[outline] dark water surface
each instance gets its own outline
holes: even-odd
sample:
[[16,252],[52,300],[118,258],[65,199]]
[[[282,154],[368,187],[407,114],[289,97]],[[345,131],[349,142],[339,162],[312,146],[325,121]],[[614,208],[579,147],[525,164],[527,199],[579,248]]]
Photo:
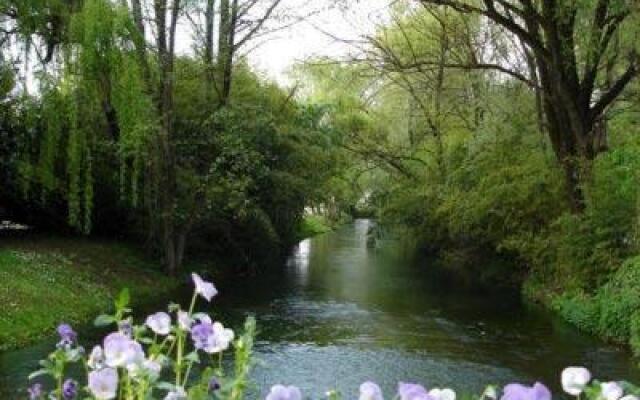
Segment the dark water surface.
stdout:
[[[256,391],[251,397],[263,397],[269,386],[275,383],[293,384],[302,388],[304,393],[317,399],[330,388],[339,388],[348,400],[357,398],[357,386],[366,379],[380,382],[389,398],[399,380],[419,382],[429,386],[451,386],[462,392],[481,392],[486,384],[503,384],[515,380],[530,384],[537,380],[546,382],[558,393],[559,372],[567,365],[585,365],[602,379],[625,379],[640,383],[640,372],[626,349],[611,346],[579,332],[564,322],[537,308],[523,305],[514,296],[465,293],[442,284],[427,274],[428,262],[410,261],[409,252],[399,241],[382,241],[375,250],[366,246],[366,233],[371,221],[359,220],[336,231],[301,242],[282,271],[240,281],[223,287],[211,310],[215,316],[238,328],[247,314],[256,315],[260,332],[257,347],[258,357],[262,362],[253,375]],[[24,376],[38,367],[36,362],[47,353],[53,343],[49,341],[21,350],[0,354],[0,399],[13,399],[16,388],[24,387]]]

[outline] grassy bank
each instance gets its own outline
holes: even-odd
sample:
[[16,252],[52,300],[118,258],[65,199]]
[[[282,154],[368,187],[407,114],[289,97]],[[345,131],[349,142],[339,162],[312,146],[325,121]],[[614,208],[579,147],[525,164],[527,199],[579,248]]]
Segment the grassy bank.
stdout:
[[629,345],[636,356],[640,356],[640,257],[635,257],[628,260],[604,283],[593,291],[589,292],[577,289],[568,289],[534,278],[527,281],[524,286],[525,297],[541,303],[550,309],[556,312],[565,319],[582,330],[598,336],[608,341]]
[[133,299],[144,302],[175,289],[176,281],[165,277],[159,270],[157,263],[148,260],[138,251],[121,243],[111,242],[100,242],[80,239],[28,237],[17,239],[3,239],[0,245],[0,303],[2,307],[0,314],[0,351],[29,344],[50,334],[57,324],[63,321],[71,323],[86,323],[96,315],[109,309],[116,294],[124,287],[130,288]]
[[334,229],[330,222],[326,218],[322,216],[316,215],[306,215],[303,219],[299,227],[298,228],[297,235],[300,240],[318,235],[324,233],[328,232]]

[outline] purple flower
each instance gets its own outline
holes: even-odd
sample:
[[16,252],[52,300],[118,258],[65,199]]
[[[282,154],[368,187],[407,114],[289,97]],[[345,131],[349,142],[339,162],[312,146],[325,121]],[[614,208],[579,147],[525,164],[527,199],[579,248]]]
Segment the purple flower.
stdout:
[[41,399],[43,394],[42,391],[42,386],[40,383],[36,383],[29,388],[28,387],[29,399],[30,400],[36,400]]
[[69,346],[75,342],[77,337],[76,333],[69,324],[64,323],[57,326],[57,332],[60,336],[61,340],[59,344],[61,346]]
[[213,325],[208,322],[200,322],[192,327],[191,332],[191,336],[194,343],[194,347],[197,349],[202,350],[206,348],[208,344],[210,339],[213,335]]
[[409,383],[404,383],[400,382],[398,389],[398,395],[400,398],[400,400],[433,400],[432,396],[430,396],[426,389],[422,385]]
[[195,292],[201,296],[209,302],[218,292],[214,285],[210,282],[204,281],[197,273],[192,273],[192,278],[195,285]]
[[302,394],[299,388],[292,386],[275,385],[271,389],[265,400],[302,400]]
[[505,386],[501,400],[551,400],[551,393],[547,387],[541,383],[537,383],[531,387],[513,383]]
[[77,382],[71,379],[68,379],[64,381],[62,389],[62,394],[64,399],[67,400],[72,400],[76,398],[77,394]]
[[210,393],[218,390],[222,387],[221,386],[218,380],[214,377],[212,377],[209,381],[208,386],[208,390]]
[[116,396],[118,385],[118,374],[116,370],[112,368],[106,368],[104,369],[90,372],[88,378],[88,383],[89,389],[96,399],[101,400],[110,400],[115,398]]
[[118,325],[119,332],[128,337],[131,338],[133,334],[133,328],[131,322],[131,320],[127,319],[126,320],[122,320]]

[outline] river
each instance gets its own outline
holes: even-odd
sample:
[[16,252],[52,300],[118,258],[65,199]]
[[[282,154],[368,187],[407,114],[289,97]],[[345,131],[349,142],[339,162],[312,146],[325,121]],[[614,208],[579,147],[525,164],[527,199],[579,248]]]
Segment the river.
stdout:
[[[364,380],[373,380],[381,384],[389,399],[398,381],[419,382],[429,386],[451,386],[463,392],[480,393],[486,384],[502,384],[513,381],[532,383],[538,380],[546,382],[559,394],[559,372],[567,365],[584,365],[602,379],[625,379],[640,383],[640,372],[626,349],[606,344],[577,330],[559,319],[534,306],[522,304],[516,296],[498,293],[482,294],[457,290],[433,278],[427,260],[415,260],[401,241],[385,240],[373,248],[367,246],[366,233],[371,221],[358,220],[335,231],[301,242],[280,271],[249,278],[222,287],[210,310],[218,317],[238,327],[247,314],[256,314],[259,330],[257,357],[262,361],[253,373],[254,393],[251,397],[262,397],[270,385],[280,383],[297,385],[311,398],[320,398],[328,389],[336,388],[343,392],[347,400],[357,398],[357,388]],[[24,386],[24,376],[37,367],[37,360],[44,356],[52,342],[46,341],[30,348],[0,354],[0,398],[13,399],[16,388]]]

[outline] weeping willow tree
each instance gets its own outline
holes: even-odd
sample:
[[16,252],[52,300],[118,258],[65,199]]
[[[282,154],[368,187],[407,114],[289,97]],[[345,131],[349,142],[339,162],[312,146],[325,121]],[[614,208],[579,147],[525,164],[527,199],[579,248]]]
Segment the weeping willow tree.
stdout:
[[149,144],[154,128],[152,101],[146,89],[133,44],[138,34],[126,7],[116,6],[106,0],[86,0],[79,11],[70,17],[67,32],[67,40],[61,48],[57,62],[61,66],[41,78],[40,108],[34,110],[40,121],[40,140],[32,143],[36,150],[26,152],[20,168],[25,193],[29,196],[38,196],[43,202],[52,197],[63,197],[67,202],[69,226],[88,234],[92,228],[92,214],[95,189],[94,162],[104,162],[104,157],[116,159],[122,200],[134,207],[138,207],[141,184],[144,180],[143,161],[149,154]]

